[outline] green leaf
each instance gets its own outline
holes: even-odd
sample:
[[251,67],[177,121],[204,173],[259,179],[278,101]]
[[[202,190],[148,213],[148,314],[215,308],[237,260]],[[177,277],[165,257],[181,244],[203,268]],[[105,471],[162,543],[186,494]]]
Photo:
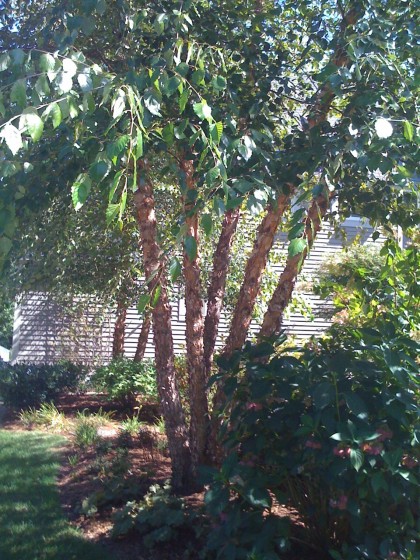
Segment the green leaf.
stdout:
[[197,255],[197,246],[196,239],[192,236],[186,236],[184,240],[184,245],[185,251],[190,261],[194,261],[196,259]]
[[5,53],[0,56],[0,72],[7,70],[11,61],[11,59],[8,53]]
[[315,407],[322,410],[323,409],[334,401],[335,397],[335,388],[331,383],[327,382],[322,382],[316,386],[313,392],[313,398]]
[[149,304],[150,302],[150,295],[148,294],[142,294],[139,298],[138,304],[137,305],[137,309],[138,313],[142,315]]
[[119,155],[123,151],[125,150],[128,144],[130,139],[129,135],[122,135],[115,140],[115,141],[111,143],[106,147],[106,151],[107,155],[111,160]]
[[206,213],[201,216],[201,225],[206,235],[206,236],[210,236],[211,232],[212,234],[213,226],[212,218],[211,214]]
[[376,494],[381,490],[388,492],[388,485],[382,472],[375,472],[372,476],[371,481],[371,485],[374,492]]
[[13,244],[12,245],[12,241],[9,238],[5,236],[1,236],[0,239],[0,253],[4,255],[7,255],[11,249]]
[[289,257],[293,257],[301,253],[306,249],[307,245],[306,239],[302,239],[298,238],[300,239],[294,239],[290,242],[288,250],[288,253]]
[[169,123],[163,128],[162,133],[162,137],[165,142],[168,146],[172,146],[174,142],[175,139],[174,134],[174,127],[173,123]]
[[298,223],[293,226],[289,231],[288,236],[289,241],[293,240],[293,239],[301,237],[305,229],[305,225],[302,223]]
[[192,73],[192,82],[196,85],[200,85],[204,80],[205,74],[204,70],[200,69],[198,69]]
[[54,129],[58,127],[61,124],[62,120],[62,113],[60,107],[57,103],[53,103],[50,107],[51,107],[51,115]]
[[95,181],[100,181],[108,175],[111,169],[111,165],[110,161],[106,160],[99,160],[91,165],[89,169],[89,176]]
[[227,85],[227,81],[226,80],[223,76],[215,76],[211,82],[213,87],[216,91],[221,91],[225,89]]
[[166,93],[169,97],[170,96],[177,91],[178,87],[181,82],[180,78],[176,76],[172,76],[168,81],[166,85]]
[[150,89],[145,92],[144,97],[144,105],[152,115],[159,116],[160,118],[161,114],[160,113],[161,101],[159,93]]
[[350,462],[353,467],[356,471],[359,471],[364,461],[364,456],[361,450],[359,449],[350,449]]
[[16,103],[18,106],[23,107],[25,106],[27,101],[26,92],[26,81],[22,79],[16,81],[13,85],[11,89],[10,97],[10,101]]
[[43,132],[44,126],[42,119],[38,116],[37,111],[33,108],[28,108],[23,111],[20,120],[19,127],[22,131],[23,128],[32,138],[33,142],[37,142],[41,137]]
[[162,288],[161,289],[161,285],[158,285],[153,292],[153,295],[151,301],[151,305],[153,309],[157,304],[159,300]]
[[414,129],[412,125],[409,121],[405,120],[403,126],[404,136],[409,142],[413,141],[414,135]]
[[116,204],[109,204],[106,211],[106,223],[108,227],[114,219],[118,216],[120,208],[120,204]]
[[245,161],[247,161],[251,158],[252,154],[252,150],[247,146],[244,144],[240,144],[238,147],[238,151],[239,153]]
[[72,78],[70,74],[65,72],[59,72],[55,80],[60,93],[67,93],[71,90],[73,86],[73,82]]
[[188,99],[190,95],[190,91],[187,89],[185,89],[180,96],[179,101],[179,107],[181,114],[184,112]]
[[50,93],[50,89],[48,81],[45,75],[41,75],[38,79],[35,84],[35,89],[41,99],[44,97],[48,96]]
[[344,396],[348,407],[356,416],[363,415],[368,415],[368,409],[365,402],[355,393],[345,393]]
[[250,487],[245,490],[244,496],[253,506],[257,507],[266,508],[270,508],[272,504],[272,500],[270,495],[267,489],[263,488],[256,488]]
[[77,71],[77,66],[75,62],[72,59],[68,58],[64,58],[62,62],[63,70],[64,74],[65,73],[72,78],[72,77],[76,75]]
[[88,74],[82,73],[77,76],[77,79],[80,87],[83,93],[85,93],[90,92],[93,88],[93,84],[92,79]]
[[211,112],[212,114],[211,108],[204,99],[202,102],[198,103],[194,103],[193,108],[193,109],[197,116],[201,119],[211,120]]
[[45,72],[49,72],[54,71],[56,64],[56,60],[51,54],[47,53],[41,55],[40,59],[40,63],[39,63],[41,71]]
[[143,135],[141,130],[137,128],[136,142],[135,151],[135,156],[137,160],[143,156]]
[[174,282],[178,279],[181,274],[182,270],[181,265],[177,257],[173,257],[171,260],[169,267],[169,270],[171,281]]
[[222,122],[218,122],[210,125],[210,131],[211,137],[213,141],[215,144],[219,144],[222,136],[223,130],[223,124]]
[[115,193],[119,185],[121,177],[123,173],[122,169],[115,174],[109,193],[108,197],[109,203],[112,203]]
[[213,186],[216,182],[217,183],[220,176],[220,169],[217,167],[212,167],[206,174],[206,182],[209,186]]
[[80,209],[86,201],[90,192],[91,186],[91,180],[88,175],[83,173],[79,175],[74,183],[71,188],[72,196],[72,200],[74,207],[76,211]]
[[22,148],[23,144],[21,134],[18,129],[11,124],[7,124],[1,132],[1,137],[3,138],[12,154],[16,155],[18,151]]
[[123,90],[119,89],[117,95],[114,99],[111,106],[113,119],[117,119],[121,117],[124,113],[125,112],[126,100],[126,96]]

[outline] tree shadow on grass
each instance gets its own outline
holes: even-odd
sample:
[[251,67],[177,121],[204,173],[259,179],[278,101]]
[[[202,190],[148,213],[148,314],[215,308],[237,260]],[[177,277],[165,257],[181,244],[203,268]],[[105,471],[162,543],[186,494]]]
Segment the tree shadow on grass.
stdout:
[[59,456],[56,449],[66,443],[62,437],[39,434],[35,432],[0,432],[0,560],[107,560],[108,556],[104,549],[83,539],[82,535],[66,521],[61,508],[56,483]]

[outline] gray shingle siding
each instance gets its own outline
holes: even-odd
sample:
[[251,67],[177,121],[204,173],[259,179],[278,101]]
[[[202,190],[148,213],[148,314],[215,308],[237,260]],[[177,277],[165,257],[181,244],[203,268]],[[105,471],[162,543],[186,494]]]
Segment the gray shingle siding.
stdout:
[[[79,297],[77,309],[84,310],[70,315],[58,305],[50,295],[43,293],[29,293],[24,295],[16,309],[12,360],[26,362],[53,362],[64,359],[93,365],[109,361],[112,353],[112,339],[115,316],[113,312],[108,310],[87,298],[83,301]],[[371,243],[372,229],[353,218],[344,223],[345,241],[343,235],[334,233],[333,229],[328,225],[319,233],[313,248],[304,265],[296,291],[297,295],[304,298],[314,312],[313,320],[296,310],[289,311],[283,327],[297,339],[322,334],[331,323],[323,316],[322,310],[327,304],[317,296],[310,292],[310,284],[324,257],[339,251],[359,235],[361,243]],[[141,327],[141,319],[135,307],[128,309],[126,324],[125,354],[128,358],[134,356]],[[182,300],[177,300],[172,308],[172,325],[175,351],[183,354],[185,346],[185,324]],[[225,315],[221,319],[217,346],[221,347],[228,328],[228,321]],[[154,353],[152,332],[151,331],[145,357],[153,357]],[[281,233],[278,238],[281,252],[287,250],[287,236]],[[253,322],[251,326],[251,334],[257,332],[259,326]],[[376,243],[382,243],[380,238]]]

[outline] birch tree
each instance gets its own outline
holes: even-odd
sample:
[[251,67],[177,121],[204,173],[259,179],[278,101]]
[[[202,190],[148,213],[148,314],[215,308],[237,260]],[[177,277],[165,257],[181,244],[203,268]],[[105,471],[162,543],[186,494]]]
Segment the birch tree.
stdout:
[[[240,216],[248,212],[250,220],[262,214],[223,352],[228,357],[245,342],[267,261],[279,228],[289,233],[288,257],[262,323],[261,337],[275,337],[281,332],[283,315],[303,264],[330,209],[331,199],[338,199],[341,217],[355,212],[369,218],[373,225],[410,227],[417,220],[411,202],[416,153],[416,118],[414,44],[415,10],[410,2],[345,1],[211,2],[200,0],[145,2],[137,0],[108,3],[104,0],[82,0],[71,3],[46,3],[37,33],[24,45],[5,49],[0,59],[2,78],[0,110],[2,121],[0,249],[5,260],[17,229],[24,228],[24,209],[34,204],[38,185],[34,176],[31,189],[21,189],[19,177],[31,172],[31,161],[39,141],[51,146],[61,141],[83,167],[74,181],[62,176],[63,188],[70,188],[75,209],[85,205],[96,188],[109,196],[105,222],[123,227],[127,211],[136,217],[149,295],[142,307],[152,315],[159,390],[172,460],[174,489],[181,491],[191,486],[199,465],[209,460],[210,416],[215,407],[208,400],[208,385],[228,274],[231,246]],[[177,389],[168,285],[182,278],[185,288],[191,419],[188,427]],[[172,229],[175,247],[168,247],[156,208],[156,180],[173,176],[175,188],[169,191],[167,204],[174,206]],[[208,286],[204,285],[200,256],[202,244],[221,225]],[[57,161],[51,160],[48,168],[53,175]]]

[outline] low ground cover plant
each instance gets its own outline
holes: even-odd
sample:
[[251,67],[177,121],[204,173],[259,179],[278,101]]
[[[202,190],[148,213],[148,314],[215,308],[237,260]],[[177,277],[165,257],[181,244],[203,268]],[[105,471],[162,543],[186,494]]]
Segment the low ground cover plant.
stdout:
[[26,364],[20,363],[12,365],[7,363],[0,363],[0,395],[7,406],[19,408],[38,406],[43,403],[54,401],[61,392],[68,391],[76,391],[87,376],[87,369],[82,365],[69,362],[61,362],[56,364]]
[[[216,520],[210,539],[210,547],[217,551],[217,558],[278,559],[284,549],[297,538],[326,558],[337,560],[374,560],[395,558],[415,560],[419,552],[415,545],[420,531],[418,468],[420,464],[419,395],[418,366],[414,358],[419,349],[412,339],[400,333],[390,321],[379,324],[379,329],[365,328],[335,329],[328,338],[304,349],[279,353],[267,342],[247,347],[222,366],[228,370],[223,387],[229,401],[222,433],[226,458],[206,497],[209,511]],[[287,523],[272,515],[273,503],[285,504],[296,509],[304,524],[301,534],[288,533]]]
[[126,506],[114,515],[113,537],[121,537],[134,532],[142,536],[145,548],[152,549],[165,543],[175,542],[181,539],[185,542],[184,558],[197,558],[197,544],[203,529],[203,519],[198,513],[188,510],[183,499],[172,494],[170,485],[167,481],[164,485],[155,484],[150,487],[142,500],[127,502]]
[[124,358],[113,359],[109,364],[97,368],[91,379],[92,386],[97,390],[106,392],[110,400],[117,400],[126,405],[132,406],[135,405],[138,399],[142,402],[156,402],[158,398],[156,380],[156,373],[153,360],[145,360],[138,362]]

